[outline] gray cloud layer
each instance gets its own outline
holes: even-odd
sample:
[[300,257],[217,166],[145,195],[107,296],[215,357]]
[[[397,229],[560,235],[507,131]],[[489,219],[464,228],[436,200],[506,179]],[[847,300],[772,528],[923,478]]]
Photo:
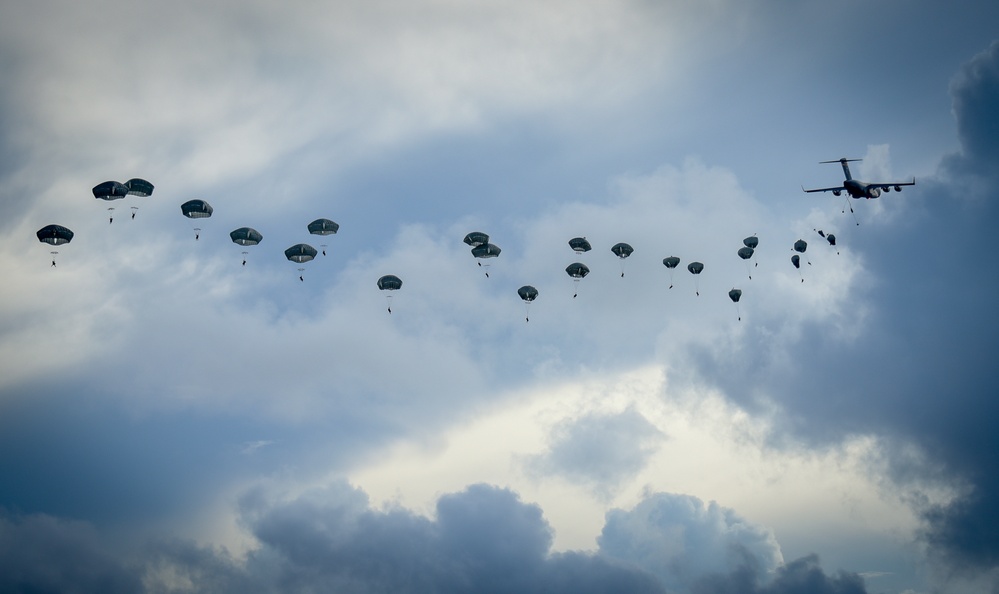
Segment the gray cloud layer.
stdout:
[[[479,484],[439,498],[433,520],[399,509],[373,511],[363,493],[342,483],[286,501],[274,502],[258,491],[242,498],[243,520],[260,544],[241,562],[225,551],[184,541],[154,541],[129,554],[111,555],[93,528],[40,515],[4,517],[0,522],[0,565],[16,569],[0,574],[0,591],[49,592],[247,593],[339,591],[365,593],[411,592],[556,593],[583,592],[661,593],[756,592],[762,594],[821,593],[849,594],[865,592],[861,578],[854,574],[826,575],[812,556],[781,566],[772,580],[764,574],[774,568],[767,532],[744,524],[731,513],[712,504],[706,509],[694,498],[657,494],[632,511],[611,514],[597,554],[573,552],[551,554],[552,532],[538,506],[521,502],[512,491]],[[670,539],[679,528],[685,535],[669,544],[676,556],[653,563],[638,552],[650,531]],[[731,568],[707,562],[722,571],[698,578],[697,571],[710,568],[695,560],[727,555]],[[643,524],[648,511],[655,510],[656,519],[650,527]],[[725,518],[720,524],[704,517]]]

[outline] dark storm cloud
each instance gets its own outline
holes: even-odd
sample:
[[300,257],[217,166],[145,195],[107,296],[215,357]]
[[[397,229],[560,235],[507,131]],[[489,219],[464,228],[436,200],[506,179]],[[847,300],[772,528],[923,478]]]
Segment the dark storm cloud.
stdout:
[[139,592],[142,586],[139,574],[105,550],[95,530],[87,524],[62,520],[47,515],[11,516],[0,511],[0,592],[46,592],[79,593],[102,592],[110,594]]
[[[781,349],[770,338],[782,322],[775,318],[748,333],[740,346],[725,354],[704,349],[694,357],[697,375],[721,386],[730,397],[751,408],[762,398],[776,400],[792,420],[799,436],[814,440],[839,439],[843,434],[868,431],[920,445],[931,457],[932,467],[923,478],[938,481],[940,464],[947,468],[951,482],[971,481],[974,491],[948,505],[924,510],[931,553],[951,567],[984,572],[999,566],[999,479],[994,471],[999,439],[994,424],[999,415],[999,368],[995,363],[999,322],[994,297],[999,291],[999,259],[995,258],[996,224],[999,219],[999,178],[994,172],[999,141],[999,43],[966,64],[952,86],[954,109],[963,151],[944,160],[935,179],[921,179],[911,191],[884,195],[880,200],[900,202],[892,224],[860,227],[850,237],[875,282],[851,297],[858,315],[865,315],[860,336],[847,340],[820,324],[807,325],[798,340]],[[912,465],[891,461],[899,486],[911,488]]]
[[761,574],[759,566],[751,562],[725,575],[713,575],[697,581],[691,590],[691,594],[865,594],[867,591],[862,577],[854,573],[840,572],[830,577],[822,569],[817,556],[809,555],[791,562],[777,569],[776,574],[772,581],[767,582]]
[[649,458],[655,453],[663,436],[661,432],[640,413],[633,408],[629,408],[624,411],[612,414],[593,413],[559,423],[553,430],[548,452],[528,460],[528,470],[537,476],[561,476],[571,481],[580,482],[592,488],[600,495],[609,497],[627,480],[644,468]]
[[372,511],[364,494],[342,483],[286,502],[274,504],[258,493],[243,498],[244,521],[260,542],[260,547],[249,554],[244,571],[236,572],[224,553],[178,543],[169,548],[159,548],[158,569],[174,566],[171,574],[197,576],[197,591],[236,591],[232,584],[251,578],[267,592],[353,591],[360,592],[603,592],[612,586],[615,592],[659,593],[664,591],[653,576],[630,566],[579,552],[548,556],[553,535],[538,506],[522,503],[514,492],[486,485],[472,485],[462,492],[440,497],[434,521],[400,509]]

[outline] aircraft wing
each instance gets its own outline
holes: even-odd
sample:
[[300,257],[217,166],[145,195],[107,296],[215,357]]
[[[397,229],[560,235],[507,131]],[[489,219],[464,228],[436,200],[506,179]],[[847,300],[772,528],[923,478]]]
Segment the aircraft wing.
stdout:
[[888,189],[894,189],[895,187],[910,186],[916,185],[914,177],[911,182],[880,183],[874,183],[868,184],[868,187],[875,187],[883,190]]
[[[846,191],[846,188],[842,186],[836,187],[832,187],[816,189],[805,189],[802,185],[802,190],[807,193],[820,192],[828,192],[830,191],[835,192],[838,194],[841,192]],[[887,185],[892,185],[891,183]]]

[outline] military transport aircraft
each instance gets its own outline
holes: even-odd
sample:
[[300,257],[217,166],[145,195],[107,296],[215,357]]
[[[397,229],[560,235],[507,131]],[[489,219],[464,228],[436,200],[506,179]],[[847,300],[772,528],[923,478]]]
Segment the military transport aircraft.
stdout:
[[806,190],[802,185],[802,189],[807,193],[831,191],[834,195],[840,196],[844,190],[854,199],[865,198],[870,199],[879,197],[883,191],[888,192],[893,189],[897,192],[901,192],[901,187],[915,185],[915,178],[910,182],[870,183],[853,179],[847,162],[859,161],[862,159],[852,159],[842,158],[837,160],[819,162],[823,163],[840,163],[844,171],[845,179],[842,186]]

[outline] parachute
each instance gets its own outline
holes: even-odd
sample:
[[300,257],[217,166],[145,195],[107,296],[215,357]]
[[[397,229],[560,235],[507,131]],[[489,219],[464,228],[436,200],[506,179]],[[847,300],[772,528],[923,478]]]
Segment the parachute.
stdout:
[[489,239],[489,235],[481,232],[469,232],[464,238],[463,242],[474,248],[488,243]]
[[750,281],[752,277],[750,270],[748,261],[754,254],[754,248],[746,246],[739,249],[737,253],[740,258],[746,261],[746,266]]
[[744,246],[755,250],[758,245],[758,239],[755,235],[747,237],[743,240]]
[[700,275],[703,270],[704,266],[702,263],[694,261],[690,263],[687,268],[689,272],[695,276],[695,292],[698,297],[699,295],[699,291],[697,279],[697,276]]
[[805,281],[801,275],[800,268],[800,260],[799,255],[795,254],[791,256],[791,261],[793,265],[798,271],[801,278],[801,282]]
[[[826,233],[822,230],[816,230],[818,234],[822,237],[826,239],[830,246],[836,247],[836,238],[834,234],[830,233]],[[837,256],[840,252],[837,248]]]
[[[478,259],[485,259],[498,257],[501,252],[501,248],[491,243],[484,243],[475,246],[470,250],[473,256]],[[485,274],[488,279],[490,273],[488,272],[489,264],[485,264],[486,269]],[[477,264],[481,267],[484,265],[480,262]]]
[[742,291],[736,288],[732,288],[728,294],[730,298],[736,306],[737,312],[738,320],[741,321],[741,315],[738,304],[740,300],[742,295]]
[[129,193],[129,189],[126,185],[116,181],[106,181],[99,184],[92,189],[93,194],[95,198],[110,201],[124,198]]
[[[336,234],[340,226],[335,222],[331,220],[323,218],[319,218],[309,223],[308,228],[310,234],[324,236]],[[326,251],[327,245],[325,244],[321,244],[322,252],[325,257],[327,255]]]
[[153,184],[146,180],[139,178],[133,178],[123,184],[127,190],[127,194],[142,197],[147,197],[152,195],[154,188]]
[[571,264],[565,269],[567,274],[572,278],[574,283],[577,287],[572,298],[576,298],[578,294],[578,284],[580,280],[590,273],[589,268],[584,264],[576,262],[576,263]]
[[679,257],[671,256],[663,259],[663,264],[669,271],[670,280],[670,284],[669,289],[673,288],[673,273],[674,269],[678,266],[680,262]]
[[[253,228],[246,227],[242,227],[231,232],[230,233],[231,240],[236,244],[242,246],[253,246],[258,245],[263,238],[261,234]],[[242,265],[245,266],[247,261],[246,257],[249,252],[243,251],[243,258]]]
[[[793,250],[802,254],[804,254],[807,248],[807,242],[799,238],[793,245]],[[811,266],[811,262],[806,260],[807,264]]]
[[[182,214],[187,217],[193,220],[212,217],[213,209],[205,200],[195,199],[186,202],[181,205]],[[200,228],[194,227],[196,241],[200,238]]]
[[525,303],[526,321],[529,322],[529,309],[530,305],[539,295],[538,291],[535,287],[528,285],[518,288],[518,294]]
[[[66,227],[60,225],[52,224],[39,229],[36,234],[39,241],[53,246],[68,244],[74,236],[74,232]],[[52,259],[52,267],[56,267],[56,261],[55,257],[59,251],[51,251]]]
[[585,237],[578,237],[571,239],[568,243],[575,253],[579,254],[584,253],[589,251],[592,249],[590,244]]
[[[316,249],[309,244],[299,243],[285,250],[286,258],[290,261],[301,264],[313,260],[318,253]],[[304,282],[304,268],[298,268],[299,274],[299,280]]]
[[[394,291],[400,289],[402,285],[402,280],[398,277],[394,275],[386,275],[378,278],[377,285],[378,289],[382,291]],[[392,293],[386,294],[387,308],[389,313],[392,313],[391,305],[392,303]]]
[[633,247],[626,243],[617,243],[610,249],[621,261],[621,277],[624,277],[624,264],[623,260],[629,257],[634,252]]

